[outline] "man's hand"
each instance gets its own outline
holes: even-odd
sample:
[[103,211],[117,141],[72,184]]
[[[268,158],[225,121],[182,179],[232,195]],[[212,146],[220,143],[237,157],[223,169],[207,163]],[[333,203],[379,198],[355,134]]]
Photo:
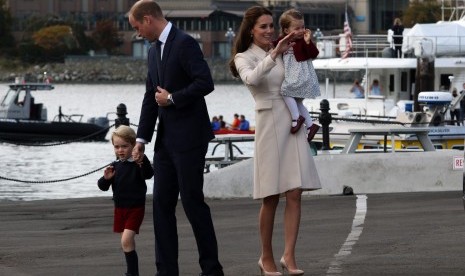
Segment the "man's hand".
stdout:
[[140,142],[136,142],[136,144],[133,149],[132,152],[132,156],[135,162],[141,165],[143,160],[145,149],[145,144]]
[[157,85],[157,90],[155,94],[155,99],[158,105],[161,106],[166,106],[170,105],[170,102],[168,100],[168,96],[170,93],[166,90],[158,86]]

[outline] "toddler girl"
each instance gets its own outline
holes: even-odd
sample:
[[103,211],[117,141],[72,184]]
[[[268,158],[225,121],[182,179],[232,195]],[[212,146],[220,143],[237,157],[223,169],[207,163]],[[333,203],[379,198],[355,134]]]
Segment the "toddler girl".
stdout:
[[311,61],[318,56],[318,50],[312,42],[310,30],[305,29],[303,15],[298,11],[294,9],[290,9],[282,14],[279,21],[281,29],[281,33],[279,40],[290,33],[294,32],[296,36],[293,47],[283,54],[283,58],[285,71],[285,77],[281,89],[281,93],[292,117],[291,133],[296,133],[305,121],[308,132],[307,140],[310,142],[319,129],[318,125],[314,124],[308,110],[303,104],[303,98],[309,98],[313,99],[320,96],[320,86],[314,69]]

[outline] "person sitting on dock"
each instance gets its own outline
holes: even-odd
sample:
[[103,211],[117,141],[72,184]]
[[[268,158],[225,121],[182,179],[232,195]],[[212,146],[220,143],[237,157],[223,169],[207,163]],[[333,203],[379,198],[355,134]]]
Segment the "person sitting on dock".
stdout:
[[240,115],[240,121],[239,130],[244,131],[249,131],[250,125],[248,119],[247,121],[244,115]]

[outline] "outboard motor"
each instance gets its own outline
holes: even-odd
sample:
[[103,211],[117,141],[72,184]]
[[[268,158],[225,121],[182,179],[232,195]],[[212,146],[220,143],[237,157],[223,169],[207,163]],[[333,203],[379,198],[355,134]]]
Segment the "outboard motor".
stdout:
[[87,120],[88,124],[89,123],[95,124],[103,128],[109,127],[109,122],[108,118],[104,117],[92,117]]
[[444,115],[446,111],[452,100],[452,95],[448,92],[427,91],[425,92],[420,92],[418,98],[418,102],[423,108],[423,112],[425,113],[426,117],[424,122],[428,124],[428,126],[439,126],[444,125]]

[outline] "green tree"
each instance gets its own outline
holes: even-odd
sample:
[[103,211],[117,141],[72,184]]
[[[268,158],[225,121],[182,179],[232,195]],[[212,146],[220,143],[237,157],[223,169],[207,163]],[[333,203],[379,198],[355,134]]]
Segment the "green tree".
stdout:
[[[14,38],[12,34],[12,19],[10,11],[6,7],[6,1],[4,0],[0,0],[0,49],[9,49],[14,48],[15,44],[15,42]],[[1,52],[6,52],[4,51],[0,51]]]
[[109,20],[102,20],[97,22],[95,30],[92,32],[91,36],[95,43],[98,49],[105,49],[109,54],[114,53],[116,48],[121,45],[122,45],[123,41],[119,37],[117,29],[114,25],[113,21]]
[[415,0],[410,3],[410,5],[404,13],[403,22],[404,26],[409,28],[413,26],[418,23],[435,23],[438,21],[442,20],[441,5],[439,1],[435,0],[425,0],[423,1]]

